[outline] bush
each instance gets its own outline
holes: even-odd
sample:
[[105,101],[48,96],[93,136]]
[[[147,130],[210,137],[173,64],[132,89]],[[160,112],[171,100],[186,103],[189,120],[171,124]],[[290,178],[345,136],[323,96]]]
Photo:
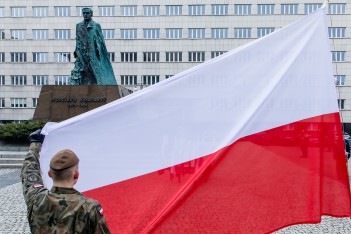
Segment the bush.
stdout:
[[37,121],[29,120],[29,121],[18,123],[12,123],[1,125],[0,126],[0,139],[5,141],[12,142],[23,143],[28,142],[28,138],[29,134],[38,129],[39,129],[43,128],[46,123],[46,121]]

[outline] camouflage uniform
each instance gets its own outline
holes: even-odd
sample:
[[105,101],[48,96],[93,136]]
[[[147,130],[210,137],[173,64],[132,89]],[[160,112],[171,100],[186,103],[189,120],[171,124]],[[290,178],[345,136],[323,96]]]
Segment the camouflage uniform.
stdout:
[[30,227],[32,233],[111,233],[102,214],[102,208],[98,202],[92,199],[87,198],[76,190],[72,188],[67,188],[53,187],[50,191],[44,187],[43,181],[40,173],[39,154],[41,143],[32,143],[23,164],[21,175],[24,196],[27,207],[27,214]]

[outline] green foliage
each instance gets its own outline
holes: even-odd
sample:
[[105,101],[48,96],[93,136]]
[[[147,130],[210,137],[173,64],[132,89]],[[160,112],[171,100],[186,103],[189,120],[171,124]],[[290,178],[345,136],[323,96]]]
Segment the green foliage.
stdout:
[[29,134],[35,131],[35,130],[43,128],[43,127],[46,123],[46,121],[36,121],[30,120],[25,122],[17,123],[12,123],[1,125],[0,126],[0,139],[5,141],[16,142],[26,142],[28,139]]

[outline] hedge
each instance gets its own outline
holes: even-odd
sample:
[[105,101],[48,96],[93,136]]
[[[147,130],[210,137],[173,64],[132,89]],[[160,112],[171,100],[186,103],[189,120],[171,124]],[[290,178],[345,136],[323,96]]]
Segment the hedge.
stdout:
[[25,122],[17,123],[12,123],[1,125],[0,126],[0,140],[2,140],[12,142],[27,142],[29,134],[38,129],[41,129],[46,123],[46,121],[36,121],[30,120]]

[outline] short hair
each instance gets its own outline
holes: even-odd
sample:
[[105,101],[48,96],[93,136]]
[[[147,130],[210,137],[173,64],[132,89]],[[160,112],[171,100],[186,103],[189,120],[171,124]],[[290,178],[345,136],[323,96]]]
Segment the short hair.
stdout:
[[61,182],[70,179],[75,171],[78,167],[78,164],[75,165],[69,168],[59,171],[54,170],[50,168],[51,176],[54,181],[58,181]]

